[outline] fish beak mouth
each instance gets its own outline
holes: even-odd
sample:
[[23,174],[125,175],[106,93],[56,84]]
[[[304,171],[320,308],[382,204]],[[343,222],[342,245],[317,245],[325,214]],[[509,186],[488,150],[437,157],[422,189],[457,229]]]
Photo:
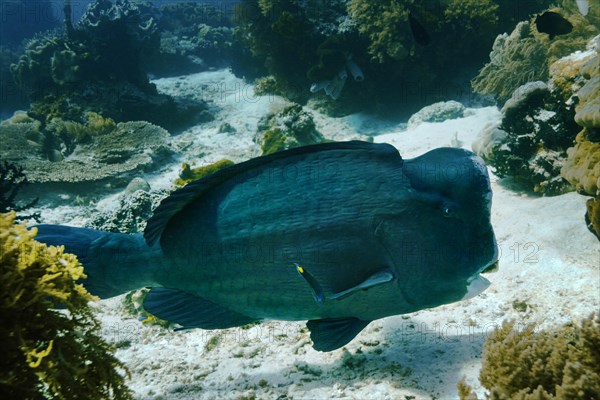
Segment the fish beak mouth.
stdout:
[[486,265],[478,272],[469,278],[467,280],[467,293],[460,300],[465,300],[470,299],[478,295],[487,289],[491,284],[489,280],[479,274],[484,273],[489,273],[497,271],[499,268],[499,261],[496,256],[493,261]]
[[460,300],[467,300],[472,298],[478,295],[487,289],[491,284],[489,280],[483,277],[478,273],[470,277],[467,281],[467,293]]

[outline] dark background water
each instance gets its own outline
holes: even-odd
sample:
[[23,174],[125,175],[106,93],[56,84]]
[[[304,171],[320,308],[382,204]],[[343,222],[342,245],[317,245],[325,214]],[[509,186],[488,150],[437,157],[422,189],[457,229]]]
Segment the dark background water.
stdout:
[[[64,4],[64,0],[0,0],[0,44],[5,45],[18,43],[24,39],[32,37],[35,33],[62,26],[64,17],[63,10]],[[198,0],[197,3],[206,4],[210,4],[221,9],[227,13],[231,13],[232,7],[239,1],[235,0]],[[85,11],[87,7],[92,1],[88,0],[76,1],[78,0],[71,0],[73,20],[75,22],[79,20]],[[194,2],[194,0],[178,1],[180,0],[155,0],[150,2],[157,5],[181,2]]]
[[[27,109],[29,105],[29,99],[26,93],[16,85],[10,71],[10,66],[18,61],[19,57],[24,51],[27,41],[32,38],[35,34],[55,29],[64,29],[64,0],[0,0],[0,119],[8,118],[15,109]],[[166,4],[195,2],[201,4],[209,4],[221,10],[227,15],[232,15],[234,5],[240,0],[153,0],[149,2],[158,6]],[[72,20],[75,23],[80,20],[89,5],[94,0],[71,0]],[[113,4],[116,0],[110,0]]]

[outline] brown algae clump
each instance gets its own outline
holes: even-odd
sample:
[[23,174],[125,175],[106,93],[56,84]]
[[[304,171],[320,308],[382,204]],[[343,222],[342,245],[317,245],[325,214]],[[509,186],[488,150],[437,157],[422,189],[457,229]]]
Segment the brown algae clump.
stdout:
[[234,165],[234,163],[227,159],[222,159],[214,163],[204,166],[193,168],[187,163],[183,163],[179,176],[180,177],[176,179],[175,184],[177,186],[184,186],[193,181],[203,178],[216,172],[227,167]]

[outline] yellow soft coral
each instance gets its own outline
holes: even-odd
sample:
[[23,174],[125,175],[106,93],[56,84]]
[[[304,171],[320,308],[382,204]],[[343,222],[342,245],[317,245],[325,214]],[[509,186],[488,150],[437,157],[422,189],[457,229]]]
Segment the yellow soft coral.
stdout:
[[49,247],[34,240],[38,230],[15,224],[15,212],[0,214],[0,319],[2,326],[0,333],[0,392],[3,398],[16,398],[39,399],[43,398],[114,399],[130,399],[131,395],[119,370],[123,371],[124,367],[112,354],[112,348],[97,335],[100,327],[87,303],[95,298],[76,282],[86,277],[83,268],[74,255],[65,253],[63,247]]
[[561,173],[563,177],[576,187],[578,191],[592,195],[596,195],[600,194],[599,186],[600,184],[600,143],[596,143],[592,142],[587,139],[587,131],[584,130],[577,135],[575,146],[567,150],[568,158],[561,169]]

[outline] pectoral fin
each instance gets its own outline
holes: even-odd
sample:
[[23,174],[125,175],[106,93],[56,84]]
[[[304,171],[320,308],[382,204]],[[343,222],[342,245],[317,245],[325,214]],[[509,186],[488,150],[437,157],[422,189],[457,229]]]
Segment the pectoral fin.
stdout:
[[388,271],[381,271],[372,275],[364,281],[357,285],[341,292],[339,292],[327,297],[328,299],[335,300],[339,300],[344,298],[359,291],[364,290],[383,284],[390,282],[394,279],[394,275]]
[[311,333],[310,336],[313,343],[313,348],[318,351],[327,352],[340,348],[348,343],[363,329],[372,321],[364,321],[351,317],[348,318],[331,318],[316,320],[311,320],[307,322],[307,326]]
[[325,300],[325,296],[323,290],[317,281],[308,271],[298,264],[295,264],[298,272],[307,282],[313,291],[313,296],[315,300],[318,304],[322,304]]
[[380,271],[372,275],[362,282],[357,285],[343,291],[334,293],[330,295],[326,295],[322,287],[312,274],[305,268],[296,263],[295,265],[298,273],[304,278],[311,288],[313,292],[313,297],[318,304],[323,304],[325,300],[340,300],[357,292],[390,282],[396,277],[388,270]]

